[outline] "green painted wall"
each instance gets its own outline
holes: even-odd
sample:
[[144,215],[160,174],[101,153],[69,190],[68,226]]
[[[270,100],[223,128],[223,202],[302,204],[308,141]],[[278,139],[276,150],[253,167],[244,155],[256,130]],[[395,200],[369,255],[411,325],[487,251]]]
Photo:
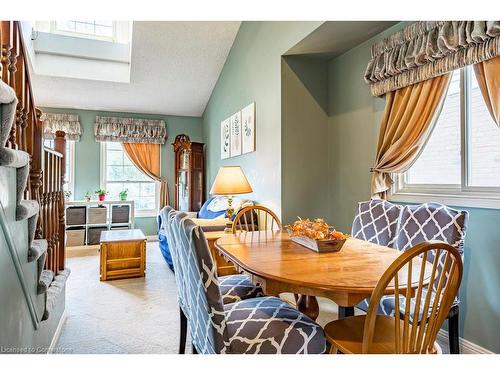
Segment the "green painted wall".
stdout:
[[[370,56],[370,47],[373,42],[398,29],[402,26],[398,24],[391,29],[364,43],[331,61],[329,65],[329,109],[330,117],[328,122],[329,144],[329,172],[332,177],[329,188],[328,218],[341,230],[349,231],[354,215],[357,202],[369,199],[370,169],[374,160],[381,116],[385,103],[384,99],[372,97],[363,79],[363,75]],[[500,285],[500,257],[499,253],[500,233],[499,229],[500,217],[500,210],[466,208],[470,213],[470,221],[465,244],[465,269],[461,293],[462,303],[460,309],[461,336],[496,353],[500,353],[500,299],[498,299],[498,289]]]
[[[65,292],[62,291],[48,320],[40,322],[39,328],[35,330],[16,270],[7,245],[6,234],[0,228],[0,354],[19,351],[21,354],[27,350],[37,350],[31,354],[43,353],[47,351],[55,333],[65,307]],[[25,280],[38,317],[41,318],[45,309],[45,295],[37,293],[37,262],[28,262],[28,229],[27,220],[15,221],[16,201],[16,168],[0,167],[0,209],[4,212],[8,228],[22,269],[22,273]]]
[[328,196],[328,160],[326,156],[328,152],[328,116],[327,112],[328,84],[328,61],[313,58],[298,56],[286,56],[282,61],[281,103],[282,111],[281,150],[281,158],[282,170],[281,175],[282,207],[282,219],[285,224],[293,222],[299,216],[303,218],[324,217]]
[[[248,197],[258,201],[281,213],[281,67],[281,57],[286,51],[316,28],[322,22],[243,22],[203,115],[203,137],[207,146],[207,183],[208,191],[220,166],[225,165],[241,165],[255,192]],[[256,102],[256,152],[224,160],[220,160],[220,122],[251,102]]]
[[[82,133],[81,140],[75,144],[75,199],[83,199],[87,190],[93,192],[99,187],[100,179],[100,143],[95,141],[93,128],[94,124],[95,116],[133,117],[138,118],[157,119],[161,119],[165,121],[167,125],[168,140],[161,148],[161,162],[162,176],[166,176],[168,181],[171,200],[173,205],[174,194],[173,190],[174,182],[174,157],[173,148],[171,145],[177,134],[185,133],[190,137],[192,141],[202,142],[202,131],[201,118],[176,116],[97,111],[74,109],[42,108],[43,111],[58,113],[73,113],[79,115],[82,128]],[[136,220],[136,227],[142,230],[147,235],[154,235],[157,231],[156,217],[138,217]]]

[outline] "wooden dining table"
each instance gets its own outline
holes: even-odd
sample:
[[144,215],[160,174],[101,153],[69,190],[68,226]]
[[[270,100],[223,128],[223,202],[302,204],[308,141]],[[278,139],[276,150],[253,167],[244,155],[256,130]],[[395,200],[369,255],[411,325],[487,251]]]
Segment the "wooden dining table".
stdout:
[[[354,306],[371,295],[382,275],[393,261],[402,253],[398,250],[353,238],[348,238],[340,251],[329,253],[318,253],[292,241],[287,233],[279,231],[260,231],[248,232],[243,231],[233,234],[227,234],[215,241],[215,248],[224,258],[234,264],[237,270],[249,275],[254,283],[262,287],[266,295],[277,296],[281,293],[289,292],[300,296],[297,304],[300,311],[314,319],[319,315],[319,308],[316,297],[325,297],[335,302],[339,307],[339,318],[354,315]],[[419,271],[422,261],[414,259],[411,285],[412,291],[419,286]],[[407,271],[404,267],[399,273],[399,293],[407,289]],[[390,283],[386,290],[386,294],[393,294],[394,286]],[[425,267],[424,280],[430,277],[430,267]]]

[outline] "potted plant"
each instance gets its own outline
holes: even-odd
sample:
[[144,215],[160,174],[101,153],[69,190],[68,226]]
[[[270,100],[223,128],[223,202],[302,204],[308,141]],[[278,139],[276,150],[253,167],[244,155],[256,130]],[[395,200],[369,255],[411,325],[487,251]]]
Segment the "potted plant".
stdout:
[[90,201],[92,197],[92,193],[91,195],[90,191],[87,191],[85,194],[85,201],[90,202]]
[[68,190],[69,191],[64,191],[65,200],[68,201],[69,201],[70,198],[72,194],[72,192]]
[[126,189],[122,191],[119,194],[119,196],[120,200],[124,201],[127,200],[128,193],[128,189]]
[[95,194],[99,195],[98,196],[99,201],[104,201],[105,199],[105,197],[107,193],[104,189],[99,189],[95,191]]

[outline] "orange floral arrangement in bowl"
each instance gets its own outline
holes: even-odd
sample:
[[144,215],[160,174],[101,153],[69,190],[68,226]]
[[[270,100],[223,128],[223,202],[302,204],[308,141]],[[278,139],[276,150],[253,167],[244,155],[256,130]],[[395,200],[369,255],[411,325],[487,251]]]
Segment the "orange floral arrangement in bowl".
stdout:
[[318,218],[314,220],[306,219],[297,218],[299,219],[292,224],[285,227],[293,241],[318,252],[332,252],[339,251],[349,235],[336,230],[321,218]]

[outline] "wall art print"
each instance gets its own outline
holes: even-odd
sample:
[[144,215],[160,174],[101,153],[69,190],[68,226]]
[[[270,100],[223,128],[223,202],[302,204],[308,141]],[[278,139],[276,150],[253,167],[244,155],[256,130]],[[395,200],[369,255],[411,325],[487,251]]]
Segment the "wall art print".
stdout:
[[230,117],[231,138],[230,145],[230,157],[241,155],[242,148],[241,147],[242,137],[241,132],[242,134],[241,127],[241,112],[239,111]]
[[250,153],[255,151],[255,101],[241,110],[242,130],[242,154]]
[[230,118],[227,118],[221,122],[221,159],[226,159],[230,157],[230,139],[231,135],[230,124]]

